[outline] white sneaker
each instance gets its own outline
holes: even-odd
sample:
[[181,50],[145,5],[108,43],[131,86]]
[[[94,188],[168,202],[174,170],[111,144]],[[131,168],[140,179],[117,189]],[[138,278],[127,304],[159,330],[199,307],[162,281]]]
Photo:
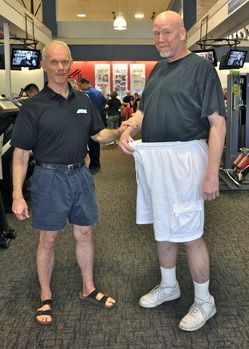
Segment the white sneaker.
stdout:
[[165,302],[170,301],[177,299],[181,296],[181,294],[178,282],[177,282],[175,286],[176,287],[165,287],[160,284],[155,287],[148,293],[141,297],[139,301],[139,305],[145,308],[153,308]]
[[215,315],[216,311],[215,302],[213,296],[210,296],[209,301],[205,302],[201,302],[195,301],[194,303],[189,310],[188,314],[182,318],[179,325],[180,329],[187,331],[194,331],[200,329],[206,322],[208,320]]

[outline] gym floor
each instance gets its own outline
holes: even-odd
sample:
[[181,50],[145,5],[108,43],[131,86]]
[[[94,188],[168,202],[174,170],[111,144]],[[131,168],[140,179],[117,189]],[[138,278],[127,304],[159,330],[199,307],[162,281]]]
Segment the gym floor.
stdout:
[[102,309],[90,303],[83,303],[78,296],[81,286],[80,274],[75,258],[71,227],[68,225],[62,234],[56,249],[55,268],[52,283],[54,298],[54,322],[51,326],[43,327],[34,321],[35,311],[39,304],[39,290],[36,272],[35,256],[38,233],[30,227],[30,222],[18,222],[13,215],[8,215],[9,224],[17,230],[17,238],[12,240],[9,249],[0,249],[0,295],[0,307],[1,311],[0,324],[0,345],[2,349],[197,349],[247,349],[249,345],[249,252],[248,214],[249,200],[248,191],[224,191],[216,201],[206,203],[205,237],[210,251],[211,269],[211,278],[210,289],[215,298],[217,306],[217,314],[199,331],[191,333],[181,331],[177,325],[193,302],[193,288],[184,250],[180,248],[177,269],[177,273],[183,296],[177,301],[162,305],[154,309],[143,309],[138,304],[139,297],[156,285],[161,280],[151,225],[135,225],[135,194],[136,188],[133,157],[122,153],[117,146],[101,146],[101,171],[94,176],[99,206],[100,217],[99,224],[95,228],[95,278],[96,286],[105,292],[113,294],[118,300],[117,306],[111,310]]

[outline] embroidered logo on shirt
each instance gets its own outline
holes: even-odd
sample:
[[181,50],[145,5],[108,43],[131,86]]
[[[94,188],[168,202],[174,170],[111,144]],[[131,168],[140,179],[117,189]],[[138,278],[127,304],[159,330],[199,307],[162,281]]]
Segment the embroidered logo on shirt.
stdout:
[[77,114],[87,114],[87,109],[78,109],[77,112]]

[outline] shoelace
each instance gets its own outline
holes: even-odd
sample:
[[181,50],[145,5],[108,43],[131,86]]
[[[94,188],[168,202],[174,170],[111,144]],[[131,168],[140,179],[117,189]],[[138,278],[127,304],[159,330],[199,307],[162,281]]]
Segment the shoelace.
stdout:
[[189,316],[190,315],[194,317],[197,317],[195,316],[199,313],[201,313],[201,314],[205,319],[206,315],[206,314],[203,308],[201,303],[197,303],[195,302],[191,307],[189,312]]
[[166,292],[163,290],[168,288],[169,290],[169,287],[163,287],[161,283],[160,284],[156,286],[151,290],[151,294],[159,293],[158,294],[158,298],[159,298],[167,293],[168,292]]

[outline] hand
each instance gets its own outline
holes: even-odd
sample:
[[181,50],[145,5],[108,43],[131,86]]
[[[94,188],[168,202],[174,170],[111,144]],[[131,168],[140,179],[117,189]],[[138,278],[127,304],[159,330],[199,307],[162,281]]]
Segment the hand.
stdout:
[[138,127],[138,124],[137,123],[132,116],[131,118],[130,118],[126,120],[121,123],[121,127],[125,128],[124,129],[129,126],[135,129],[139,128]]
[[119,140],[118,146],[119,144],[119,146],[125,153],[130,154],[134,152],[134,146],[133,148],[131,144],[135,141],[131,138],[131,136],[126,134],[122,134]]
[[20,198],[22,199],[13,199],[12,208],[13,213],[14,213],[19,220],[24,220],[30,217],[29,215],[28,208],[26,201],[25,202],[24,198]]
[[217,176],[214,176],[210,177],[206,177],[204,181],[203,192],[204,201],[205,200],[210,201],[216,199],[218,196],[219,198],[219,177]]

